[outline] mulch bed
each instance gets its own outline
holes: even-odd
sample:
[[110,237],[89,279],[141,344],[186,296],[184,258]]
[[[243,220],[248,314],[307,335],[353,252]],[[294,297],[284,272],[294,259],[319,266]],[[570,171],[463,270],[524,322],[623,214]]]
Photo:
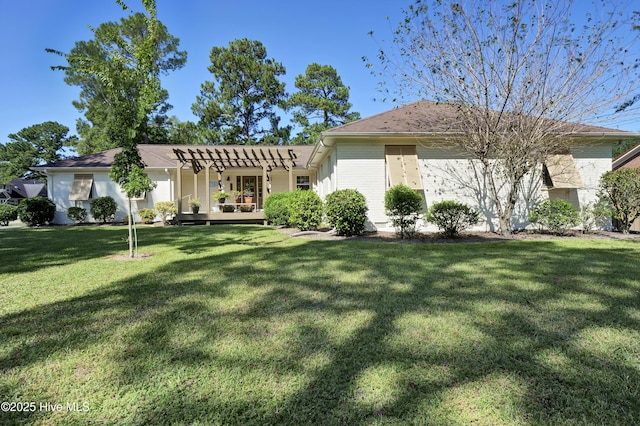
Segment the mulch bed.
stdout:
[[578,231],[572,231],[564,235],[557,235],[548,233],[524,231],[514,232],[511,237],[505,237],[499,234],[491,232],[463,232],[456,238],[444,238],[441,234],[433,232],[423,232],[416,234],[413,238],[401,239],[393,232],[369,232],[360,236],[348,237],[335,235],[327,230],[302,232],[294,228],[278,228],[279,232],[298,238],[303,238],[327,240],[343,240],[348,239],[355,240],[384,242],[423,243],[441,244],[454,243],[483,242],[495,242],[517,240],[560,240],[583,239],[628,239],[640,241],[640,233],[623,234],[619,232],[601,231],[595,231],[585,234]]

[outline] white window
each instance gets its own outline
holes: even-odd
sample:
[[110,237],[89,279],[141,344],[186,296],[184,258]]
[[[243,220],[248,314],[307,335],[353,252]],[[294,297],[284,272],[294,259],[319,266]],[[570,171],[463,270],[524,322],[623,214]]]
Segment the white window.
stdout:
[[69,201],[85,201],[91,199],[93,183],[93,174],[75,174],[73,184],[69,196]]
[[297,176],[296,181],[297,179],[296,187],[299,189],[305,190],[309,190],[310,188],[310,176]]

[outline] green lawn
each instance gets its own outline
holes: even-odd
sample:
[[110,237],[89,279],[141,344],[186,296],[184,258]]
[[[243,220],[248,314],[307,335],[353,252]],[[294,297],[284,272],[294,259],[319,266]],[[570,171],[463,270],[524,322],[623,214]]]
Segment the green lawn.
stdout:
[[[33,412],[0,412],[0,424],[199,424],[240,425],[291,424],[354,425],[377,424],[491,425],[502,424],[640,424],[640,242],[599,240],[529,241],[447,244],[414,244],[292,239],[261,226],[146,227],[139,230],[141,250],[154,256],[138,260],[116,260],[112,255],[127,252],[125,227],[0,229],[0,400],[36,404]],[[83,412],[67,411],[66,403],[73,404]]]

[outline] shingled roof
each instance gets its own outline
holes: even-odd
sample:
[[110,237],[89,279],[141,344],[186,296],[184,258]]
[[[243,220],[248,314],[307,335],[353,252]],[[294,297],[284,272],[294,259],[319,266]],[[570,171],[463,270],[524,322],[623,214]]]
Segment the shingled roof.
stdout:
[[[457,107],[453,104],[423,100],[395,108],[388,111],[336,127],[322,133],[326,136],[331,136],[355,134],[392,134],[415,133],[429,134],[436,133],[453,133],[460,132],[461,128],[455,124],[459,123]],[[631,132],[626,132],[615,129],[582,124],[562,123],[564,125],[558,128],[561,131],[574,134],[618,134],[623,135]]]

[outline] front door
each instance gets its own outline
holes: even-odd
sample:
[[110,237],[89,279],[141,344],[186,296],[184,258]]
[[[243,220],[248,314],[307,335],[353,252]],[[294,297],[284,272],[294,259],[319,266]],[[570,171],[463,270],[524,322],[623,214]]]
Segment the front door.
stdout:
[[262,209],[262,176],[237,176],[237,186],[238,190],[244,193],[246,198],[248,193],[252,198],[252,203],[256,203],[257,209]]

